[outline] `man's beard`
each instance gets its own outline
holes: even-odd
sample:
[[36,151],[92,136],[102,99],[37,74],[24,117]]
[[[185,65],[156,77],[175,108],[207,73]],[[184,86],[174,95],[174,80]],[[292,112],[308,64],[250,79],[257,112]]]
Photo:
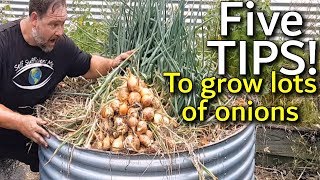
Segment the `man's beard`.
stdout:
[[43,51],[47,53],[52,51],[54,47],[52,45],[52,47],[48,45],[47,44],[43,37],[40,35],[39,30],[38,32],[34,26],[32,29],[32,36],[34,39],[38,47],[39,46],[42,50]]

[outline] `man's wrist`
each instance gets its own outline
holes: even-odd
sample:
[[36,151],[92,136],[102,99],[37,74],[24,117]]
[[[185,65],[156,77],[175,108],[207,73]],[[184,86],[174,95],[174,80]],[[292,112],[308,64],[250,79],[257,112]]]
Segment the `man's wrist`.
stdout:
[[13,118],[14,123],[13,124],[14,127],[12,128],[15,130],[20,131],[22,122],[24,118],[24,116],[18,113],[14,113]]

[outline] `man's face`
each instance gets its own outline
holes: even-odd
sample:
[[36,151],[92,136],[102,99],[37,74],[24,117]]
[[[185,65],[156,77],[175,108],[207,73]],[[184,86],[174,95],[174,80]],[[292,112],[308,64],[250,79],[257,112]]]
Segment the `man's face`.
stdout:
[[37,15],[37,19],[35,22],[35,27],[32,28],[32,36],[34,39],[36,43],[44,52],[48,52],[52,51],[58,39],[58,38],[62,36],[64,32],[64,24],[67,18],[67,12],[66,7],[62,6],[57,7],[53,12],[51,7],[50,7],[45,15],[41,18]]

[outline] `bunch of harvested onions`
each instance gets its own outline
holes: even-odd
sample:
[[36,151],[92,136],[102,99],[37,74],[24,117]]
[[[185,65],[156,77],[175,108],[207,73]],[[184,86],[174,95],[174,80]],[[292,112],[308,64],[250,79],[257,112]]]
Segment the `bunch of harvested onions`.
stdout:
[[141,79],[129,72],[129,75],[125,79],[123,84],[113,91],[115,97],[107,102],[100,110],[101,118],[98,125],[98,130],[95,134],[91,147],[94,149],[117,152],[127,150],[137,152],[145,152],[148,148],[150,149],[157,150],[153,133],[148,126],[151,123],[157,126],[171,126],[175,127],[179,124],[165,112],[158,97],[154,93]]

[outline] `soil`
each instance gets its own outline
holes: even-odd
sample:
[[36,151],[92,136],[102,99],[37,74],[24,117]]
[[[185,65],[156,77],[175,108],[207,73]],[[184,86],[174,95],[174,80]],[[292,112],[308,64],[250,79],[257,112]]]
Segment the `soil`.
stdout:
[[303,168],[295,170],[289,170],[282,166],[281,166],[274,168],[269,168],[258,166],[256,166],[255,173],[256,179],[259,180],[305,180],[320,180],[320,172],[311,171],[307,169]]
[[40,178],[40,177],[39,173],[34,172],[30,171],[29,166],[23,163],[18,162],[11,166],[13,167],[11,168],[5,172],[2,169],[0,172],[0,179],[13,180],[39,180]]

